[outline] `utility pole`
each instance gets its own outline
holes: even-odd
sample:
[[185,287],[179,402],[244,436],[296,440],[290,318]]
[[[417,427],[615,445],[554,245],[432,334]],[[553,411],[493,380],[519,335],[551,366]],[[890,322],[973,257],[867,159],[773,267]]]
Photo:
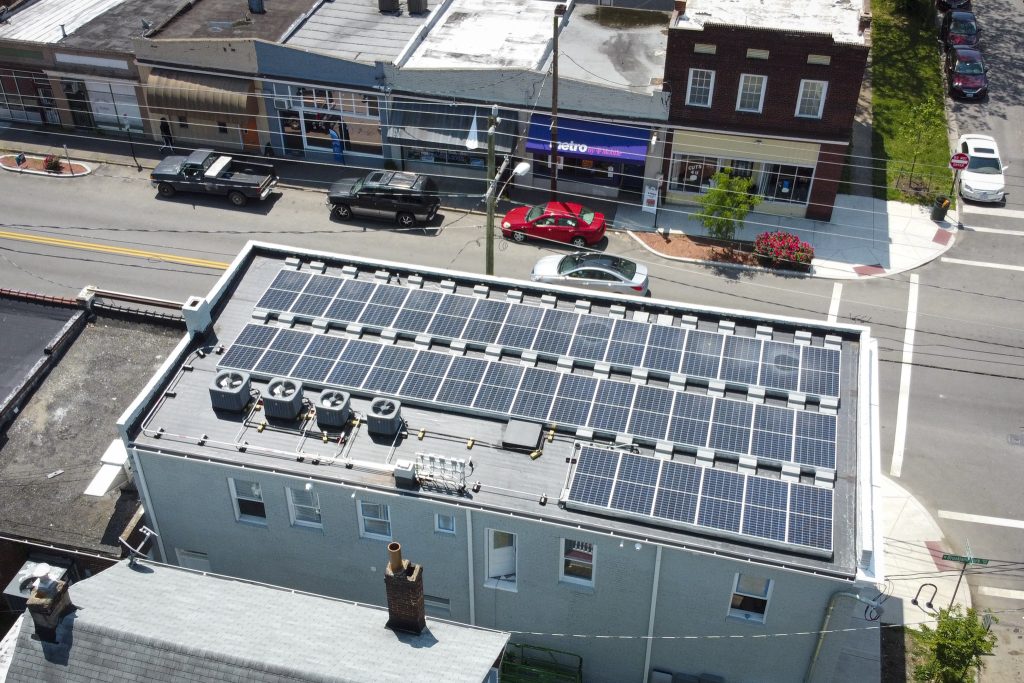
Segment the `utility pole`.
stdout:
[[494,218],[496,197],[495,188],[497,179],[495,175],[495,135],[497,122],[498,106],[494,103],[488,121],[488,141],[486,170],[487,176],[486,213],[485,246],[485,274],[489,276],[494,274]]
[[551,119],[550,174],[550,201],[557,201],[558,149],[558,60],[559,54],[558,41],[560,21],[566,11],[566,5],[560,3],[554,7],[553,27],[552,91]]

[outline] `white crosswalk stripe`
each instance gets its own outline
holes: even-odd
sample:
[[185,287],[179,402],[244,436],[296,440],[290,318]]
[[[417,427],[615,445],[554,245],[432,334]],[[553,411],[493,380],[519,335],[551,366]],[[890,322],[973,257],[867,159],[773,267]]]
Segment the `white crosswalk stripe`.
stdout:
[[1008,217],[1024,219],[1024,210],[1006,208],[1001,206],[989,206],[977,204],[961,205],[959,208],[959,216],[961,220],[969,220],[970,215],[987,215]]

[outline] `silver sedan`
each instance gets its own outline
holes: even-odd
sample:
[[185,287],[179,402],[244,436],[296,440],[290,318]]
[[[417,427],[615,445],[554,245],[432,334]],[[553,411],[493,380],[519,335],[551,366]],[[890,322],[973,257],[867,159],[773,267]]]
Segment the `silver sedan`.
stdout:
[[530,280],[551,284],[578,287],[605,292],[645,296],[649,293],[648,286],[648,272],[646,266],[620,257],[601,253],[579,252],[566,255],[553,255],[542,258],[534,265]]

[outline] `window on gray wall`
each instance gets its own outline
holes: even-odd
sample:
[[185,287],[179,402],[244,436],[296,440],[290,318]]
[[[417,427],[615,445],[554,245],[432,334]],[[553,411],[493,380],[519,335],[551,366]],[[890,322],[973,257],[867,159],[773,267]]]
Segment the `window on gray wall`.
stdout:
[[253,481],[230,478],[228,482],[234,504],[236,520],[266,524],[266,512],[260,483]]
[[517,584],[517,553],[516,534],[494,529],[487,529],[486,579],[484,583],[486,587],[515,591]]
[[311,484],[307,487],[297,488],[287,487],[286,492],[292,525],[322,528],[322,521],[318,496]]
[[765,619],[773,582],[767,578],[748,574],[736,573],[728,615],[757,623],[763,623]]
[[389,508],[386,504],[377,503],[366,501],[359,501],[358,508],[358,513],[360,525],[360,535],[364,537],[385,540],[391,540],[391,526]]
[[589,586],[594,586],[594,565],[595,559],[593,543],[566,538],[562,540],[562,557],[560,577],[563,581]]
[[698,69],[690,69],[689,74],[686,99],[686,104],[692,106],[711,107],[715,76],[714,70]]
[[441,533],[452,534],[456,534],[456,524],[454,515],[450,514],[437,513],[435,516],[435,531]]

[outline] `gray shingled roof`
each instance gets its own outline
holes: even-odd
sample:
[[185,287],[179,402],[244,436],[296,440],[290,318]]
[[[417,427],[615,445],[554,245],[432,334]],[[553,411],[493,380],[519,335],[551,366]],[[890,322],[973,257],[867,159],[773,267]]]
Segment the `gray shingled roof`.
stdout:
[[71,598],[77,610],[62,620],[56,645],[35,640],[33,620],[24,618],[6,683],[36,683],[45,679],[78,683],[145,681],[275,682],[280,681],[413,681],[481,682],[506,645],[509,634],[427,619],[427,629],[418,636],[393,632],[384,626],[389,614],[384,609],[248,583],[145,562],[132,569],[126,561],[71,587]]

